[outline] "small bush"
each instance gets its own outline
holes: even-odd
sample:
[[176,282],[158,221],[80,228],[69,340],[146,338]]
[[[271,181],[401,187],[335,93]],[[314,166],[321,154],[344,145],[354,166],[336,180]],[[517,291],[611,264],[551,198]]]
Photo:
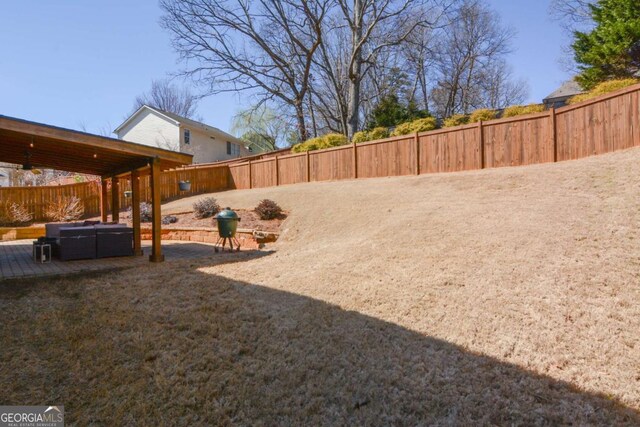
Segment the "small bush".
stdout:
[[162,217],[161,223],[165,225],[176,223],[178,220],[179,219],[175,216],[169,215]]
[[469,119],[469,123],[475,123],[481,121],[487,121],[495,119],[498,113],[494,110],[486,109],[480,109],[475,111],[470,115]]
[[502,117],[505,118],[523,115],[536,113],[543,112],[545,109],[543,104],[531,104],[526,106],[518,105],[512,106],[505,108]]
[[345,135],[341,134],[333,133],[335,134],[328,134],[322,137],[322,142],[320,145],[321,148],[326,148],[335,147],[347,144],[348,140]]
[[215,198],[211,197],[207,197],[196,201],[193,205],[194,213],[196,218],[200,219],[212,217],[216,215],[221,210]]
[[292,147],[292,152],[297,153],[322,149],[344,145],[348,143],[347,137],[342,134],[336,134],[334,133],[310,139],[302,143],[297,144]]
[[640,83],[640,80],[636,79],[616,79],[603,82],[595,86],[593,89],[586,93],[574,96],[567,101],[568,104],[574,104],[594,98],[612,92]]
[[145,202],[141,202],[140,205],[140,221],[144,223],[147,223],[152,221],[152,205],[149,203]]
[[456,114],[446,119],[445,119],[443,123],[443,127],[447,128],[449,127],[453,127],[462,125],[470,123],[469,122],[469,117],[468,115],[460,114]]
[[259,215],[260,219],[265,220],[269,220],[277,218],[282,214],[282,210],[279,205],[275,202],[268,199],[264,199],[259,203],[255,209],[255,212]]
[[376,127],[369,131],[362,131],[355,133],[352,139],[352,142],[357,144],[360,143],[365,142],[382,139],[389,137],[389,132],[387,128],[381,127]]
[[432,130],[437,128],[437,120],[433,117],[425,117],[427,118],[418,119],[410,122],[406,122],[401,124],[396,127],[392,133],[392,136],[398,136],[410,134],[418,132],[423,132]]
[[73,196],[71,197],[63,197],[49,203],[45,209],[45,216],[51,220],[61,222],[73,221],[82,217],[84,213],[84,207],[81,201],[78,197]]
[[368,137],[368,141],[370,141],[387,138],[389,137],[389,131],[387,128],[383,127],[375,127],[367,133]]
[[352,142],[357,144],[360,143],[369,141],[368,131],[359,131],[354,134],[352,138]]
[[29,213],[25,207],[16,203],[11,202],[7,202],[2,206],[0,206],[0,225],[5,226],[16,226],[25,225],[31,222],[33,215]]

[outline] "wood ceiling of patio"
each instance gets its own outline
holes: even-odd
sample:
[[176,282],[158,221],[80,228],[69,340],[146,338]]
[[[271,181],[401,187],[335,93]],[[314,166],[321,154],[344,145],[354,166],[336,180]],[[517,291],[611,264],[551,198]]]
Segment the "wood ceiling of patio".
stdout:
[[26,153],[30,154],[30,162],[34,168],[45,168],[96,175],[104,177],[129,173],[132,170],[146,170],[150,160],[157,158],[163,171],[192,163],[192,155],[181,153],[129,142],[23,120],[0,115],[0,161],[20,165],[26,162]]

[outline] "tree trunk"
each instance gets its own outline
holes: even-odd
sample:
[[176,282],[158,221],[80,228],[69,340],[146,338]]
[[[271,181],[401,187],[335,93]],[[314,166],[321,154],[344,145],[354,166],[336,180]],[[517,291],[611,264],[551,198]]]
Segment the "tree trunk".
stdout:
[[348,137],[352,137],[359,129],[360,86],[361,82],[362,52],[359,45],[362,38],[362,0],[354,0],[354,10],[353,22],[354,26],[352,29],[352,60],[349,72],[349,101],[348,112],[349,116],[348,125]]
[[296,117],[297,121],[298,131],[300,142],[307,141],[308,137],[305,120],[304,110],[302,102],[297,102],[295,107],[296,111]]
[[313,136],[314,138],[318,136],[316,118],[315,119],[315,114],[313,106],[312,93],[313,92],[309,91],[309,108],[310,116],[312,123]]

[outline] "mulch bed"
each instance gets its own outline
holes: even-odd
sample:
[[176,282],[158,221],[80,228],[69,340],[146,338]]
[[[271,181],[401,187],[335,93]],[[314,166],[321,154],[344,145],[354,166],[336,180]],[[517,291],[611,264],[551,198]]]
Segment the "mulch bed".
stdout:
[[[255,212],[251,210],[236,209],[235,211],[241,219],[239,223],[238,227],[244,229],[250,229],[258,231],[278,232],[281,224],[286,218],[286,214],[277,219],[269,220],[261,220]],[[211,218],[196,219],[193,212],[186,213],[172,214],[179,220],[171,224],[163,224],[163,228],[169,229],[190,228],[217,228],[215,219]],[[120,222],[125,222],[131,225],[130,212],[122,212]]]

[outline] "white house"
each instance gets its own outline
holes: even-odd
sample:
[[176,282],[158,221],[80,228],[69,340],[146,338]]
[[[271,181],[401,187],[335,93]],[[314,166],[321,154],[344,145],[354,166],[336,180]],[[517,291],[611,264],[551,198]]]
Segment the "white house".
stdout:
[[120,125],[114,132],[119,139],[146,145],[193,154],[193,163],[206,163],[230,159],[251,154],[246,147],[246,142],[223,131],[214,127],[149,106],[143,105]]

